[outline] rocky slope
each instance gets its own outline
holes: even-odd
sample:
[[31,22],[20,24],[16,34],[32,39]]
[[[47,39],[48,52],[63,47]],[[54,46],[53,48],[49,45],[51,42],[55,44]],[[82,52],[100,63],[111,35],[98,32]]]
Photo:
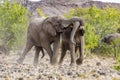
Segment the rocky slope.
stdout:
[[90,2],[83,3],[82,5],[83,9],[85,7],[92,7],[94,5],[98,8],[99,8],[103,9],[107,7],[111,7],[115,8],[120,9],[120,3],[110,3],[98,1],[88,1]]
[[42,9],[41,10],[45,15],[49,16],[58,15],[62,15],[69,12],[70,9],[78,7],[83,7],[81,8],[89,7],[93,7],[91,6],[95,5],[99,8],[103,9],[108,6],[110,7],[114,7],[120,9],[120,4],[116,3],[106,3],[98,1],[86,0],[42,0],[38,2],[32,2],[27,0],[23,0],[25,1],[22,1],[22,4],[32,13],[34,14],[32,15],[37,15],[36,8]]

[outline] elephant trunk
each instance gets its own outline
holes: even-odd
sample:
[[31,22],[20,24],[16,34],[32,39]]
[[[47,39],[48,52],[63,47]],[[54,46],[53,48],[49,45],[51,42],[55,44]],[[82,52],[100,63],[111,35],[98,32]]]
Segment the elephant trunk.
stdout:
[[73,25],[73,29],[70,36],[70,41],[75,44],[74,39],[75,34],[80,24],[79,22],[75,22]]
[[81,36],[81,54],[85,53],[84,52],[84,36]]
[[81,54],[85,53],[84,52],[84,26],[80,26],[81,34],[81,42],[80,40],[81,44]]

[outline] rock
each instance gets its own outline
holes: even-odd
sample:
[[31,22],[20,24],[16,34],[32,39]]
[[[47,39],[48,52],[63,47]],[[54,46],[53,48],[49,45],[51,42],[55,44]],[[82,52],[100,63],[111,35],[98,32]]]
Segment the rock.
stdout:
[[106,75],[105,71],[101,70],[97,71],[98,74],[106,76],[104,75]]
[[22,78],[18,78],[18,80],[25,80]]
[[100,76],[97,74],[92,74],[93,77],[98,78]]
[[97,62],[96,65],[99,66],[101,65],[101,62]]
[[68,76],[69,74],[69,76],[73,74],[73,73],[69,71],[67,74]]
[[37,80],[41,79],[42,77],[42,75],[38,75],[37,78]]
[[118,71],[117,74],[120,75],[120,71]]

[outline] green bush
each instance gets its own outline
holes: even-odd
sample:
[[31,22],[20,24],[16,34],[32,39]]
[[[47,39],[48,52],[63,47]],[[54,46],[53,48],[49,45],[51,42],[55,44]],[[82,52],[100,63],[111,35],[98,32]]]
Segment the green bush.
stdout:
[[26,34],[27,26],[27,19],[25,15],[26,15],[27,10],[19,4],[17,3],[12,3],[4,1],[4,2],[0,4],[0,45],[4,45],[8,47],[10,49],[17,49],[21,47],[22,47],[22,46],[24,43]]

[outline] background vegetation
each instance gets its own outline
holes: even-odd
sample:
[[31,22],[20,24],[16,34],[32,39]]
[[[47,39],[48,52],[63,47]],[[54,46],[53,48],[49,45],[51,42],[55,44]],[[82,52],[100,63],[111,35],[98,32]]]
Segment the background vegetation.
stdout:
[[26,14],[27,10],[19,4],[15,3],[5,2],[4,0],[3,4],[0,4],[0,45],[8,46],[7,47],[10,51],[11,49],[13,50],[20,49],[23,45],[25,41],[26,32],[27,28],[27,21]]

